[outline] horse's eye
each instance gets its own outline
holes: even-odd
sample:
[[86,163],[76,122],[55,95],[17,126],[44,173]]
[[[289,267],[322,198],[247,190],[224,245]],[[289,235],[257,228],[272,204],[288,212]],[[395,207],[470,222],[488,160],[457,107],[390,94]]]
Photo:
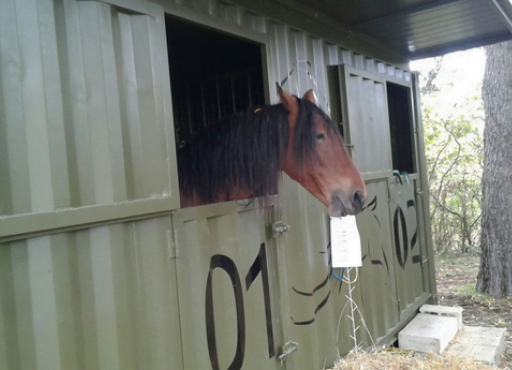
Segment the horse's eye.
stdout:
[[327,138],[326,137],[323,133],[317,133],[316,136],[316,140],[319,141],[323,141]]

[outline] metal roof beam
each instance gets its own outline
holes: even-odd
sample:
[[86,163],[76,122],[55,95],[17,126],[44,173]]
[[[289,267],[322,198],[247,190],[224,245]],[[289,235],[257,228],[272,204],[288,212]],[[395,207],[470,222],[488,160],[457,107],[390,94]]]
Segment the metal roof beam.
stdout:
[[510,1],[506,0],[489,0],[491,6],[496,12],[508,30],[512,33],[512,5]]

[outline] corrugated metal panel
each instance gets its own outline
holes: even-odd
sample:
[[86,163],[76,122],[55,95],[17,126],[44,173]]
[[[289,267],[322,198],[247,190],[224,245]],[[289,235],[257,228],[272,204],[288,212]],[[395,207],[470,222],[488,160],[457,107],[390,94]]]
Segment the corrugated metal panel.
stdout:
[[165,54],[163,12],[149,15],[134,13],[128,6],[118,7],[93,1],[55,0],[34,1],[8,0],[0,3],[0,43],[2,51],[0,61],[1,90],[0,109],[1,164],[0,189],[0,215],[49,212],[60,209],[109,204],[154,197],[168,198],[173,195],[174,207],[178,205],[176,173],[168,72]]
[[[287,360],[287,365],[295,369],[321,368],[325,363],[332,363],[336,357],[336,328],[332,325],[336,320],[336,311],[330,310],[333,299],[329,300],[330,292],[328,259],[328,243],[327,220],[323,206],[295,182],[285,176],[280,193],[282,198],[283,218],[291,227],[284,240],[286,247],[286,262],[285,278],[289,313],[284,318],[285,341],[296,341],[300,349]],[[282,81],[288,76],[282,87],[300,96],[310,88],[326,93],[325,44],[322,40],[313,38],[304,33],[279,24],[271,24],[272,75],[268,78],[272,81]],[[318,94],[319,103],[325,108],[329,97]]]
[[[331,276],[329,256],[330,251],[328,221],[322,206],[298,185],[287,179],[283,193],[283,209],[285,222],[293,226],[286,236],[287,252],[287,276],[291,323],[285,324],[286,337],[299,343],[300,348],[307,349],[294,354],[289,360],[292,368],[309,368],[322,366],[336,358],[338,350],[342,355],[353,348],[354,343],[350,337],[352,328],[347,305],[348,285],[339,281]],[[357,333],[358,344],[365,347],[373,345],[399,323],[397,288],[394,273],[397,264],[396,257],[390,234],[389,207],[387,199],[387,181],[382,181],[368,184],[369,201],[376,201],[358,216],[363,248],[364,263],[354,288],[353,297],[359,310],[355,313],[356,325],[360,327]],[[302,214],[304,208],[309,210]],[[350,277],[355,277],[354,271]]]
[[[285,338],[298,342],[301,349],[288,360],[292,368],[317,368],[333,362],[338,353],[347,353],[354,345],[347,335],[351,329],[349,322],[345,319],[339,321],[340,315],[346,305],[347,285],[340,287],[339,282],[330,276],[328,241],[328,220],[323,206],[299,185],[286,177],[281,192],[283,211],[283,220],[293,228],[286,234],[287,257],[286,276],[291,320],[285,320]],[[288,76],[283,86],[299,96],[310,88],[327,94],[327,84],[326,65],[344,63],[359,66],[363,69],[369,68],[373,71],[409,79],[411,75],[399,72],[393,67],[387,68],[380,62],[374,62],[362,55],[327,44],[321,40],[310,37],[303,33],[278,24],[272,24],[270,29],[274,31],[271,43],[273,72],[278,74],[278,78],[274,76],[274,80],[281,81]],[[372,294],[379,295],[372,283],[365,286],[366,307],[360,309],[368,311],[366,319],[370,321],[372,335],[376,339],[386,334],[388,330],[396,324],[398,319],[397,304],[393,299],[394,285],[385,290],[390,298],[386,302],[385,315],[372,317],[374,304]],[[361,330],[361,345],[372,345],[370,340]],[[387,201],[383,200],[384,222],[389,216]],[[321,105],[325,108],[330,96],[318,96]],[[362,308],[361,291],[356,287],[355,297]],[[362,229],[372,232],[373,218],[370,225]],[[359,122],[355,122],[355,130],[360,130]],[[382,129],[386,130],[387,121],[383,121]],[[372,153],[368,153],[366,158],[372,158]],[[393,285],[395,277],[390,277]],[[381,94],[381,100],[386,97]]]
[[[366,345],[370,345],[386,335],[390,329],[395,327],[399,322],[398,301],[396,281],[394,272],[398,266],[395,250],[391,235],[391,223],[389,217],[388,186],[386,180],[367,183],[368,197],[368,202],[365,210],[357,216],[358,224],[361,236],[363,263],[357,285],[361,295],[361,311],[364,318],[364,323],[360,323],[361,327],[360,332],[361,336],[366,339]],[[368,331],[364,330],[364,324],[366,324]]]
[[172,232],[171,217],[161,217],[156,219],[118,224],[74,232],[38,237],[16,242],[0,244],[0,343],[0,369],[123,369],[177,369],[181,367],[181,347],[175,264],[169,257],[169,236]]
[[426,266],[423,261],[427,254],[425,248],[418,239],[417,204],[416,196],[414,191],[415,187],[414,182],[408,183],[404,178],[402,185],[397,179],[389,180],[390,194],[390,217],[393,233],[393,242],[395,246],[397,265],[395,269],[396,280],[400,311],[400,319],[406,318],[418,308],[424,301],[427,290],[424,279]]
[[[343,305],[346,301],[344,297],[340,300],[335,297],[338,293],[337,287],[333,289],[330,274],[330,254],[328,220],[323,206],[298,184],[285,176],[281,193],[283,208],[283,220],[292,227],[285,236],[286,254],[286,271],[287,295],[286,299],[289,303],[289,318],[284,321],[286,338],[298,343],[299,349],[288,361],[292,369],[301,369],[322,368],[325,363],[331,363],[336,359],[338,344],[336,340],[338,336],[336,324]],[[351,347],[342,346],[342,352],[348,351]],[[344,344],[345,339],[342,334],[340,344]]]
[[[299,345],[300,350],[288,360],[292,369],[307,369],[322,366],[333,362],[339,353],[346,354],[353,348],[354,342],[350,337],[352,330],[348,305],[348,285],[331,276],[329,233],[328,219],[322,206],[309,194],[296,183],[286,178],[282,194],[283,204],[283,217],[286,223],[291,225],[291,229],[286,235],[286,275],[290,321],[285,321],[285,339],[296,341]],[[399,322],[398,300],[395,273],[397,264],[395,252],[391,237],[387,180],[368,184],[369,201],[374,201],[358,218],[363,248],[364,263],[357,281],[354,285],[353,298],[358,308],[355,314],[356,324],[360,328],[357,332],[357,342],[359,346],[370,347],[386,336]],[[352,272],[351,278],[355,278],[356,273]],[[334,274],[341,275],[337,269]]]
[[389,126],[387,110],[387,98],[385,80],[377,74],[370,73],[347,66],[341,66],[339,73],[342,90],[344,94],[342,98],[343,117],[343,124],[344,130],[347,134],[347,144],[351,150],[353,160],[360,171],[367,176],[375,176],[383,178],[390,176],[392,167]]
[[274,218],[272,205],[261,209],[256,206],[244,207],[233,202],[181,210],[172,215],[179,256],[177,262],[180,304],[180,318],[182,330],[184,363],[184,369],[211,369],[242,368],[254,368],[277,369],[281,368],[277,357],[283,344],[281,325],[279,269],[276,246],[271,236],[270,226]]

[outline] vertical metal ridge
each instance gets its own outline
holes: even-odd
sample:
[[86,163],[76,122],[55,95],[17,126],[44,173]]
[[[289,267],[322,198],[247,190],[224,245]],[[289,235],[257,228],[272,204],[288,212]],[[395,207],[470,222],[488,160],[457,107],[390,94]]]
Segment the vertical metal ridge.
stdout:
[[28,173],[28,154],[26,148],[26,140],[24,131],[23,112],[21,101],[21,81],[22,69],[18,41],[18,32],[15,0],[0,2],[0,22],[2,30],[0,34],[0,46],[2,50],[0,57],[0,122],[3,122],[0,126],[0,215],[8,215],[14,213],[31,212],[30,191]]
[[134,67],[137,89],[136,93],[137,97],[140,129],[139,127],[141,153],[141,166],[140,170],[145,194],[157,194],[163,192],[163,187],[154,179],[159,179],[163,176],[158,172],[163,172],[160,166],[162,162],[162,158],[158,159],[158,145],[154,145],[162,139],[158,137],[156,132],[158,123],[156,118],[155,93],[153,87],[152,52],[150,42],[150,31],[147,16],[134,16],[130,17],[131,29],[131,37],[133,41]]
[[87,122],[91,143],[91,156],[93,183],[94,201],[99,204],[107,204],[113,202],[112,163],[111,165],[108,126],[109,119],[107,111],[107,103],[105,73],[105,57],[103,44],[107,42],[107,37],[102,26],[103,14],[109,11],[109,5],[94,2],[80,2],[80,23],[82,38],[84,75],[87,94],[86,108],[88,117]]
[[80,286],[78,283],[78,265],[76,244],[73,234],[68,233],[64,234],[51,235],[51,252],[53,281],[53,285],[55,300],[55,312],[57,319],[58,339],[61,369],[70,369],[77,368],[81,362],[79,356],[80,341],[76,338],[80,336],[81,331],[80,318]]
[[[18,31],[18,40],[20,59],[21,76],[20,81],[21,103],[23,110],[23,119],[25,128],[26,148],[28,155],[28,171],[32,212],[42,212],[54,210],[54,200],[52,188],[52,169],[51,169],[47,110],[46,103],[47,95],[45,89],[41,35],[38,3],[31,1],[18,1],[16,8],[16,20]],[[17,148],[13,150],[21,150]]]
[[54,143],[58,146],[65,146],[57,153],[66,157],[65,161],[66,169],[62,169],[64,159],[60,164],[62,173],[60,181],[62,188],[67,181],[68,190],[62,189],[63,193],[69,198],[67,204],[61,204],[58,199],[55,204],[56,208],[72,207],[76,207],[80,205],[80,190],[78,184],[79,179],[78,175],[76,145],[76,139],[74,135],[74,120],[73,103],[72,84],[71,80],[73,67],[70,62],[72,49],[70,44],[74,41],[71,40],[73,34],[72,27],[70,20],[70,5],[68,1],[62,0],[54,0],[54,12],[56,47],[57,61],[59,69],[60,96],[62,120],[62,136],[59,137],[62,143]]
[[106,128],[105,133],[108,145],[108,159],[106,159],[110,165],[108,170],[111,180],[111,202],[115,203],[127,200],[126,180],[121,116],[120,109],[120,94],[117,70],[118,66],[116,58],[116,41],[119,40],[114,38],[114,25],[113,14],[117,13],[116,8],[109,6],[98,7],[99,23],[101,38],[101,55],[103,63],[103,74],[105,101],[105,118]]
[[4,354],[0,359],[0,369],[4,370],[20,368],[20,355],[19,336],[17,326],[18,318],[16,302],[15,298],[16,292],[14,284],[14,267],[12,262],[13,258],[11,248],[5,244],[1,244],[0,247],[0,353]]
[[29,281],[32,310],[31,309],[34,338],[36,367],[42,369],[61,369],[58,326],[58,321],[56,309],[54,270],[52,262],[51,236],[43,236],[27,240],[27,245]]
[[49,152],[49,166],[51,170],[53,205],[52,209],[65,208],[70,206],[70,188],[68,168],[67,145],[65,131],[63,101],[62,96],[61,69],[59,58],[59,51],[57,43],[57,21],[54,1],[40,1],[38,5],[41,50],[42,56],[43,76],[43,80],[45,92],[45,99]]
[[112,266],[111,243],[111,230],[112,226],[103,226],[90,230],[90,240],[92,276],[92,288],[96,303],[94,306],[95,316],[95,322],[94,326],[97,338],[98,352],[98,358],[100,363],[108,368],[113,370],[120,369],[117,326],[117,320]]
[[36,349],[34,326],[34,321],[32,313],[34,308],[31,295],[30,279],[30,275],[28,259],[28,240],[16,242],[10,244],[11,252],[11,258],[10,263],[12,264],[13,280],[14,305],[16,309],[16,313],[15,322],[17,334],[18,362],[21,369],[26,369],[37,368]]
[[137,91],[138,87],[136,73],[134,43],[131,16],[129,15],[117,12],[116,16],[119,23],[119,34],[116,39],[119,48],[118,63],[118,74],[123,78],[119,78],[121,98],[123,135],[124,143],[127,187],[128,195],[128,199],[136,199],[142,197],[145,193],[142,168],[143,164],[141,137],[141,127],[139,107],[139,100]]

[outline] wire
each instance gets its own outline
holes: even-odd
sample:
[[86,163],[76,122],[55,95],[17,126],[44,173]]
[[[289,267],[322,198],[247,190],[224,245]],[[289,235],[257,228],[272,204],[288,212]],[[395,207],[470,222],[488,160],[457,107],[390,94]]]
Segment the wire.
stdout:
[[356,275],[354,280],[352,281],[351,281],[346,277],[344,275],[343,277],[345,268],[342,268],[341,275],[341,276],[336,275],[334,271],[334,268],[331,268],[331,275],[335,278],[343,282],[345,282],[349,284],[355,283],[357,281],[358,277],[358,270],[359,270],[356,266]]
[[[334,271],[334,268],[331,268],[331,275],[335,278],[342,282],[346,280],[341,276],[336,275]],[[340,275],[343,275],[343,267],[342,270],[342,274]]]
[[356,269],[356,275],[354,280],[352,281],[351,282],[348,278],[344,278],[344,281],[348,283],[348,284],[352,284],[356,282],[358,279],[358,271],[359,271],[358,267],[354,268]]

